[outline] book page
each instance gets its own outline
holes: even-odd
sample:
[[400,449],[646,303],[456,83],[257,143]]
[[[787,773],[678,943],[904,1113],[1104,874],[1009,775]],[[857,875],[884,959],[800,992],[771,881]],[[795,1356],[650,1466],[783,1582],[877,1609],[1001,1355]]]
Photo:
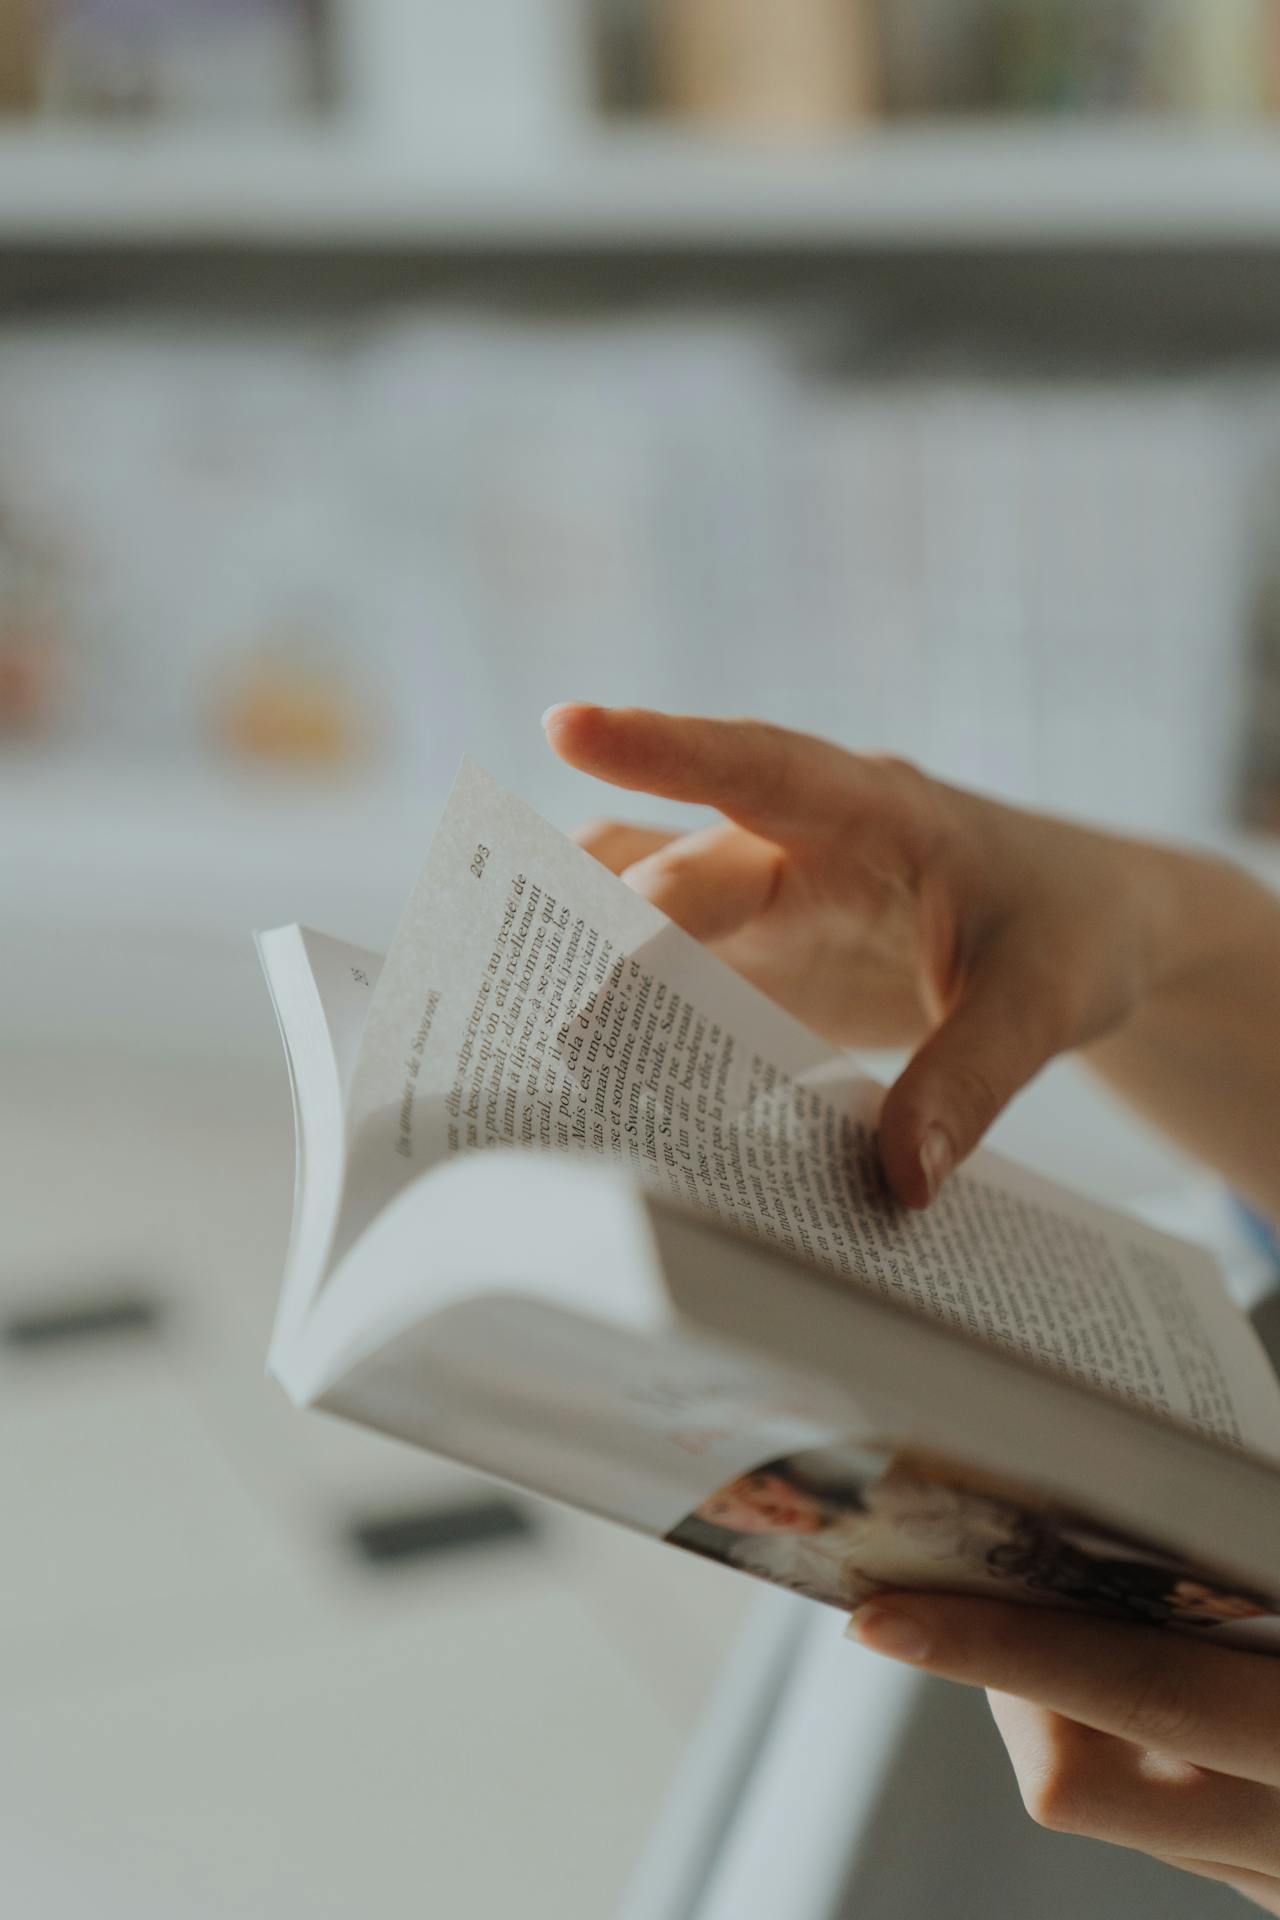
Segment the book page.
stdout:
[[272,1338],[271,1365],[290,1351],[326,1276],[334,1235],[340,1218],[346,1155],[345,1106],[359,1056],[362,1032],[381,965],[381,957],[294,925],[259,935],[257,944],[284,1043],[293,1097],[296,1144],[295,1200],[283,1285]]
[[1085,1202],[987,1152],[975,1156],[925,1215],[896,1208],[882,1185],[873,1135],[882,1090],[476,768],[464,765],[374,994],[349,1101],[348,1183],[339,1246],[350,1243],[405,1183],[448,1155],[508,1146],[600,1157],[715,1220],[1079,1381],[1180,1418],[1225,1441],[1280,1452],[1280,1392],[1253,1335],[1227,1298],[1210,1259],[1125,1216]]
[[1003,1476],[987,1476],[905,1448],[827,1439],[793,1451],[763,1452],[748,1470],[730,1475],[703,1496],[664,1538],[676,1546],[848,1612],[882,1591],[943,1590],[1085,1611],[1137,1623],[1184,1628],[1258,1650],[1280,1651],[1280,1597],[1271,1583],[1252,1584],[1188,1558],[1142,1531],[1119,1529]]
[[845,1610],[883,1586],[947,1588],[1080,1607],[1280,1646],[1280,1516],[1276,1470],[1018,1362],[990,1346],[958,1341],[944,1328],[735,1234],[581,1158],[502,1152],[460,1156],[428,1181],[405,1189],[361,1240],[346,1278],[376,1320],[376,1295],[430,1256],[432,1310],[402,1317],[395,1333],[364,1341],[305,1399],[535,1492],[605,1517]]

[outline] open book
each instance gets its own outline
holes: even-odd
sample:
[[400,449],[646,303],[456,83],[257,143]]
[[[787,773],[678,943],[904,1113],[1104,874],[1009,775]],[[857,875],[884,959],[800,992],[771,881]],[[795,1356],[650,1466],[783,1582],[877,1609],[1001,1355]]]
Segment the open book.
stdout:
[[1261,1348],[1206,1255],[982,1151],[923,1215],[899,1210],[884,1193],[874,1147],[880,1089],[484,774],[464,765],[387,960],[292,926],[259,939],[293,1077],[298,1149],[294,1223],[269,1364],[290,1395],[533,1490],[846,1609],[883,1586],[926,1586],[1077,1605],[1280,1648],[1280,1392]]

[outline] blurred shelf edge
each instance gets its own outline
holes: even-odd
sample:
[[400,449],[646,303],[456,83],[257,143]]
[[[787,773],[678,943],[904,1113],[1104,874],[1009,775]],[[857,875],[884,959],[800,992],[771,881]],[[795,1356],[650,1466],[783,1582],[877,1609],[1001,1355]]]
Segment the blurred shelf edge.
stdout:
[[[180,924],[194,933],[273,925],[297,915],[354,941],[388,936],[436,826],[453,773],[450,767],[429,781],[373,776],[318,783],[209,763],[130,763],[117,756],[51,752],[0,756],[0,945],[6,924]],[[1280,887],[1280,838],[1225,824],[1198,834],[1198,843],[1244,864],[1272,884]]]
[[0,247],[51,251],[192,249],[406,251],[494,254],[708,249],[722,253],[1153,247],[1192,249],[1280,247],[1280,129],[1092,121],[1068,125],[1013,121],[877,127],[828,147],[749,146],[675,131],[584,133],[550,152],[482,170],[463,167],[456,155],[378,148],[348,129],[300,127],[291,132],[118,130],[70,132],[42,124],[0,131]]
[[92,929],[141,932],[151,929],[235,944],[249,957],[249,931],[298,919],[357,942],[379,943],[389,935],[434,828],[442,794],[371,777],[329,784],[242,772],[214,765],[128,765],[117,759],[53,752],[0,758],[0,953],[19,928],[48,935]]
[[[229,1071],[248,1065],[269,1074],[280,1113],[285,1099],[274,1020],[250,940],[250,931],[296,921],[384,952],[439,816],[445,781],[407,787],[383,780],[319,786],[211,765],[158,766],[53,753],[0,758],[0,974],[8,991],[9,1046],[128,1050],[152,1058],[217,1060]],[[1280,841],[1226,829],[1204,841],[1280,887]]]

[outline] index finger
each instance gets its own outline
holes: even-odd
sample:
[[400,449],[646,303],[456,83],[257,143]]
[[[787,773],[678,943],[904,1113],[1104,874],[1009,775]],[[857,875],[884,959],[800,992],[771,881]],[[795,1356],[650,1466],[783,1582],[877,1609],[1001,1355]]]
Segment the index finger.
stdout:
[[855,1614],[851,1629],[863,1644],[950,1679],[1031,1701],[1083,1725],[1202,1767],[1258,1782],[1280,1785],[1280,1659],[1202,1643],[1168,1630],[980,1599],[912,1595],[877,1598]]
[[543,721],[552,750],[574,767],[621,787],[717,808],[731,819],[766,837],[828,829],[837,832],[855,807],[865,808],[884,798],[883,769],[816,738],[752,720],[730,720],[668,715],[643,709],[612,709],[570,702],[550,709]]

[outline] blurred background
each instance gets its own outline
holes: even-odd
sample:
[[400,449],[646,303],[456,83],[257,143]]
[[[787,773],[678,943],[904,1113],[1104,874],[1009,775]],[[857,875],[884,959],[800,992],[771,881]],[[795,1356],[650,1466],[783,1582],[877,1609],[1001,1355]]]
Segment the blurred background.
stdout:
[[[562,824],[611,804],[549,761],[536,722],[546,704],[572,696],[771,716],[1036,805],[1226,847],[1274,874],[1280,807],[1280,0],[214,0],[0,0],[0,1490],[6,1521],[0,1831],[14,1911],[38,1917],[402,1913],[600,1920],[620,1903],[672,1791],[690,1806],[689,1744],[751,1679],[721,1671],[745,1606],[730,1576],[570,1519],[502,1502],[421,1458],[291,1413],[260,1375],[290,1211],[292,1147],[286,1080],[247,932],[294,918],[382,949],[464,748]],[[1016,1826],[1012,1787],[978,1720],[856,1693],[865,1669],[843,1648],[849,1711],[878,1784],[813,1915],[895,1920],[975,1875],[964,1912],[1206,1914],[1216,1895]],[[1005,1143],[1065,1178],[1225,1234],[1212,1194],[1061,1070],[1006,1122]],[[648,1876],[641,1920],[703,1913]],[[799,1761],[772,1804],[812,1797]]]

